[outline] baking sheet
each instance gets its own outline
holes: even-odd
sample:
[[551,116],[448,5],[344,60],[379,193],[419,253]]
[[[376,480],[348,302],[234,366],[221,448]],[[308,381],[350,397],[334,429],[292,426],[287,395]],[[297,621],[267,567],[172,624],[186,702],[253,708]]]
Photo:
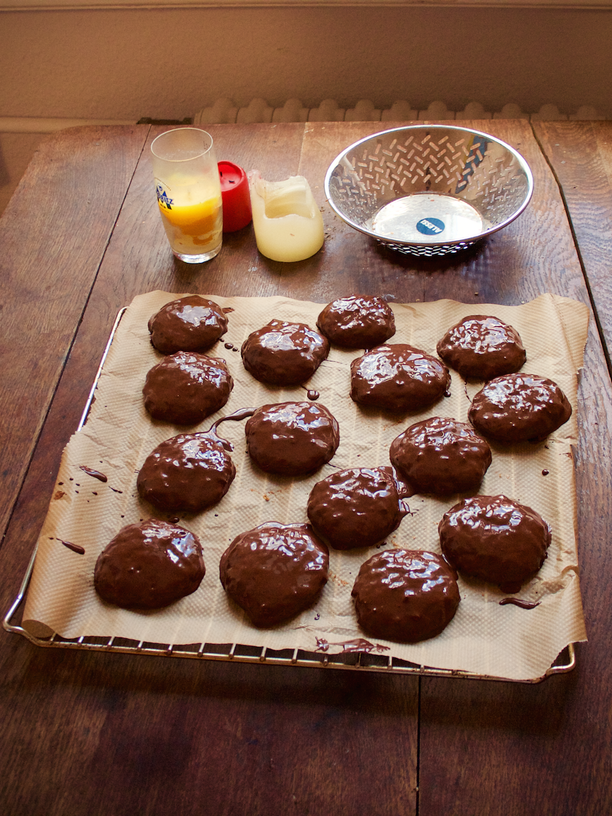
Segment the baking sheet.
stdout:
[[[372,554],[372,549],[330,553],[330,579],[317,604],[290,622],[270,630],[258,630],[226,596],[217,577],[220,555],[237,534],[267,521],[306,522],[306,501],[313,484],[335,468],[387,465],[390,442],[411,423],[437,414],[466,420],[470,399],[480,386],[465,382],[453,371],[450,396],[420,414],[396,417],[357,407],[350,398],[350,361],[363,352],[334,349],[306,385],[284,389],[260,384],[243,369],[239,349],[247,335],[273,318],[306,322],[314,327],[322,305],[285,298],[225,298],[207,295],[229,311],[229,332],[207,353],[225,358],[235,383],[228,405],[193,429],[207,429],[219,417],[245,407],[306,398],[307,389],[315,389],[340,423],[341,442],[335,457],[315,475],[290,479],[261,473],[248,460],[242,422],[225,422],[218,431],[233,444],[237,475],[226,497],[216,506],[196,516],[181,515],[180,523],[197,534],[203,545],[207,573],[197,592],[162,611],[132,612],[101,603],[93,589],[93,570],[99,553],[122,526],[157,514],[137,497],[136,478],[141,463],[159,442],[185,430],[150,418],[141,403],[145,373],[162,357],[150,346],[147,320],[162,305],[180,295],[153,291],[137,297],[127,309],[106,359],[88,422],[73,437],[64,451],[55,489],[41,534],[23,616],[23,627],[36,636],[56,632],[67,639],[86,636],[117,637],[168,644],[237,643],[272,649],[342,652],[363,635],[356,624],[350,592],[360,564]],[[368,646],[373,652],[425,666],[518,680],[541,678],[566,645],[586,639],[580,592],[575,523],[576,511],[572,448],[577,442],[577,385],[589,321],[586,305],[552,295],[545,295],[520,306],[468,305],[446,300],[432,303],[392,304],[398,329],[389,342],[407,342],[432,353],[445,330],[468,313],[493,314],[515,326],[521,335],[529,356],[523,370],[550,377],[561,386],[575,409],[570,420],[543,443],[504,448],[493,445],[493,460],[479,493],[502,493],[534,508],[553,526],[553,537],[547,560],[539,574],[522,588],[519,598],[539,603],[531,610],[498,603],[505,596],[498,588],[460,577],[461,602],[455,618],[439,637],[412,646],[377,640]],[[385,545],[439,551],[437,522],[456,499],[416,495],[407,500],[411,511]],[[105,484],[84,472],[83,466],[106,474]],[[73,553],[61,541],[82,546],[84,554]]]

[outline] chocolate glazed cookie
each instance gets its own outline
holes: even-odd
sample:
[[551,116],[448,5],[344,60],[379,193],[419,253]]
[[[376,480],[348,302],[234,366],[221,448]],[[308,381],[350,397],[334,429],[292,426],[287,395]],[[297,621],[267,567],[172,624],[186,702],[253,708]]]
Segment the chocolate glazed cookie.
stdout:
[[268,522],[237,536],[224,553],[220,562],[220,580],[227,594],[247,613],[254,624],[260,627],[270,627],[290,619],[315,603],[328,577],[329,554],[326,546],[314,533],[310,525]]
[[450,329],[437,344],[437,352],[444,362],[467,379],[489,380],[495,377],[518,371],[526,361],[526,352],[518,332],[514,328],[495,317],[480,315],[471,315],[466,317]]
[[242,345],[241,352],[244,367],[254,377],[261,382],[273,385],[298,385],[310,378],[329,354],[329,340],[303,323],[292,323],[273,319],[265,326],[251,333]]
[[182,351],[167,356],[159,363],[151,368],[147,374],[143,391],[145,409],[153,418],[181,425],[196,424],[217,411],[227,403],[233,386],[233,380],[224,360],[219,358],[211,358],[196,352],[186,352]]
[[324,307],[317,319],[317,325],[321,332],[336,346],[347,348],[359,348],[370,349],[383,343],[395,334],[395,318],[392,309],[383,298],[372,296],[353,296],[335,300]]
[[231,447],[230,443],[217,437],[212,433],[180,434],[164,441],[151,452],[143,464],[137,478],[137,487],[140,497],[161,511],[197,513],[220,501],[229,488],[235,476],[236,470],[228,451]]
[[549,526],[536,511],[502,495],[494,496],[480,496],[464,499],[446,512],[439,525],[440,544],[445,558],[460,572],[500,586],[502,590],[511,593],[518,592],[522,583],[529,579],[540,569],[546,558],[551,539],[551,531]]
[[374,407],[393,412],[404,412],[417,411],[430,406],[444,396],[448,391],[451,380],[449,370],[441,361],[425,352],[405,344],[380,345],[351,362],[351,397],[356,403],[368,407]]
[[573,410],[566,396],[556,383],[549,379],[533,374],[516,373],[495,378],[488,383],[476,394],[468,411],[469,420],[477,431],[487,438],[504,444],[541,441],[568,421]]
[[341,550],[372,546],[382,541],[398,527],[406,512],[399,496],[397,484],[390,468],[350,468],[334,472],[314,485],[309,496],[307,507],[308,517],[316,532],[334,548]]
[[492,461],[492,454],[488,443],[474,431],[470,425],[459,422],[451,418],[435,417],[414,424],[393,440],[389,453],[391,462],[413,492],[444,495],[477,490]]
[[460,596],[454,569],[440,556],[434,553],[396,549],[390,549],[375,554],[362,565],[352,590],[358,622],[365,633],[371,636],[399,642],[412,643],[435,637],[443,631],[454,616],[460,601]]
[[148,326],[151,336],[151,344],[163,354],[170,354],[180,351],[207,351],[228,329],[228,319],[222,308],[216,303],[199,295],[189,295],[166,304],[154,315],[149,319]]
[[122,608],[149,609],[162,608],[194,592],[199,586],[205,574],[205,567],[200,543],[196,535],[183,528],[153,518],[142,522],[126,526],[112,539],[97,559],[94,575],[94,586],[99,596],[106,601]]
[[246,423],[245,430],[248,453],[253,462],[264,472],[294,476],[312,473],[331,460],[337,450],[340,438],[338,422],[325,406],[308,402],[287,402],[265,405],[256,410]]

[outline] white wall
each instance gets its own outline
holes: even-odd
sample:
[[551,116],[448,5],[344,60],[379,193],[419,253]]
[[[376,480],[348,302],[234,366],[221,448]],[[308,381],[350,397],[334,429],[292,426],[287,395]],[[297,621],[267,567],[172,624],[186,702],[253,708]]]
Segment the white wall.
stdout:
[[272,106],[281,106],[288,98],[299,97],[306,107],[315,107],[322,99],[335,98],[345,108],[366,97],[378,107],[389,107],[396,99],[405,99],[416,109],[424,109],[432,100],[441,99],[454,111],[475,99],[488,110],[499,110],[507,102],[517,102],[525,112],[537,111],[544,103],[553,103],[569,115],[582,105],[591,105],[612,119],[612,11],[503,8],[309,8],[276,8],[7,12],[0,15],[0,116],[23,116],[132,119],[143,117],[182,119],[225,96],[244,106],[254,97],[265,97]]

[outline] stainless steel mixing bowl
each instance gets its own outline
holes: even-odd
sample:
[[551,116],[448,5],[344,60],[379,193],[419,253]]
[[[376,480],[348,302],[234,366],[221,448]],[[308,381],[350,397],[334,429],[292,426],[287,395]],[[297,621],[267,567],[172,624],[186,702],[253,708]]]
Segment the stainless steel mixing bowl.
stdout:
[[462,250],[508,225],[522,213],[530,201],[533,190],[533,177],[527,162],[516,150],[495,137],[475,130],[447,125],[416,125],[390,129],[367,137],[349,146],[331,164],[325,177],[325,194],[331,206],[338,216],[353,228],[400,252],[424,257],[444,255]]

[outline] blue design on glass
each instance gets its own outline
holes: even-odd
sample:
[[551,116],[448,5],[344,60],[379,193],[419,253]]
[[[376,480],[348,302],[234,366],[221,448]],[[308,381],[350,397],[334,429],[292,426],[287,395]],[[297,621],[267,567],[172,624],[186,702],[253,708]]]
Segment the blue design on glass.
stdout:
[[437,218],[430,217],[432,218],[424,218],[417,222],[416,227],[419,232],[426,235],[436,235],[442,232],[445,228],[444,222]]
[[158,183],[156,186],[156,193],[158,202],[167,209],[171,210],[172,208],[173,199],[169,198],[166,192],[163,188],[161,184]]

